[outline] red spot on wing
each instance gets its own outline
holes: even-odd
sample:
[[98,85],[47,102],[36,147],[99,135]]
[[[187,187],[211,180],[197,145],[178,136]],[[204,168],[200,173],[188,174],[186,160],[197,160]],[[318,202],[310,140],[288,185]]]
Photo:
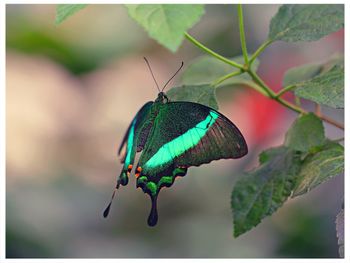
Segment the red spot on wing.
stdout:
[[137,179],[139,177],[142,170],[142,168],[141,167],[137,167],[136,171],[135,176]]

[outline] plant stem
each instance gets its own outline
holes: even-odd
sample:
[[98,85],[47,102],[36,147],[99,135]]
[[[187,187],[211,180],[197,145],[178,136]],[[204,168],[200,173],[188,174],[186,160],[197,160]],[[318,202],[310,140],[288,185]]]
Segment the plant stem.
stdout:
[[286,87],[279,91],[276,95],[278,97],[280,97],[285,93],[291,90],[292,89],[296,88],[296,86],[294,85],[290,85]]
[[344,137],[343,137],[341,138],[340,138],[332,140],[333,142],[337,142],[344,141]]
[[219,78],[212,83],[213,86],[217,86],[218,85],[224,81],[232,77],[242,74],[242,71],[240,70],[238,70],[223,76]]
[[239,27],[241,44],[242,52],[244,57],[245,65],[247,65],[249,68],[249,61],[247,49],[246,44],[244,26],[243,11],[242,4],[238,4],[237,9],[239,21]]
[[[245,85],[253,89],[267,97],[269,97],[265,90],[264,90],[258,85],[254,82],[249,80],[240,80],[236,83],[233,84],[241,85]],[[224,80],[219,82],[220,79],[215,82],[215,81],[211,84],[212,86],[217,87],[217,85],[224,81]],[[228,76],[231,74],[233,75],[229,77],[237,76],[236,75],[232,74],[237,72],[233,72],[233,73],[231,73],[222,77],[222,78],[227,77],[225,80],[229,78]]]
[[315,108],[315,114],[318,115],[322,115],[321,106],[320,104],[316,103]]
[[217,53],[206,47],[190,35],[187,33],[185,33],[185,37],[191,42],[204,51],[214,57],[232,66],[240,69],[244,69],[243,65],[240,64],[226,58],[222,56]]
[[276,97],[274,99],[281,104],[298,113],[302,114],[306,114],[308,112],[294,104],[291,103],[283,99]]
[[252,81],[241,81],[238,83],[243,84],[249,86],[251,88],[252,88],[263,95],[267,97],[269,97],[269,94],[268,96],[267,92],[254,82]]
[[319,118],[328,123],[331,124],[336,127],[340,129],[344,130],[344,124],[338,122],[326,116],[322,115],[317,115]]
[[273,42],[273,41],[269,39],[265,41],[254,53],[250,59],[249,64],[252,64],[255,60],[260,54],[262,52]]
[[255,72],[250,69],[247,72],[252,78],[266,93],[270,98],[275,99],[276,95],[263,81]]

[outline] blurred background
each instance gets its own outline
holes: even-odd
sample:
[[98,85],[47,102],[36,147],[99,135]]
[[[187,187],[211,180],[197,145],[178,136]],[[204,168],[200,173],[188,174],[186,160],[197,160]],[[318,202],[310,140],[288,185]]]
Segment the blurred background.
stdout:
[[[297,115],[255,92],[243,87],[229,87],[220,89],[217,94],[220,105],[220,111],[236,123],[246,138],[251,152],[240,160],[222,160],[188,170],[187,176],[177,181],[172,187],[161,191],[158,203],[159,221],[156,228],[149,228],[146,222],[150,207],[150,200],[140,189],[136,190],[133,176],[127,187],[121,187],[114,201],[109,218],[105,219],[101,215],[108,202],[121,168],[117,155],[117,148],[133,116],[145,102],[156,98],[157,91],[142,56],[148,57],[159,83],[164,83],[178,67],[182,60],[186,65],[203,53],[185,40],[177,53],[173,54],[148,37],[141,27],[128,17],[126,10],[122,5],[90,5],[60,25],[54,26],[55,5],[8,5],[6,7],[6,41],[7,45],[6,66],[6,150],[7,188],[6,209],[6,254],[8,258],[29,257],[78,257],[119,258],[134,257],[210,257],[218,258],[233,257],[339,257],[335,228],[335,218],[341,207],[344,192],[343,175],[338,176],[307,194],[289,201],[272,216],[267,218],[257,227],[234,240],[230,198],[233,185],[242,172],[257,165],[257,156],[261,150],[281,144],[285,133]],[[316,42],[290,44],[282,42],[273,43],[262,55],[259,72],[264,80],[277,91],[281,87],[283,75],[288,68],[310,62],[322,62],[336,53],[343,54],[345,33],[341,30]],[[230,57],[241,54],[235,6],[219,5],[206,5],[206,15],[189,31],[209,47],[223,55]],[[270,19],[277,11],[279,5],[244,5],[247,48],[251,53],[267,38]],[[343,112],[323,107],[324,113],[339,121],[343,121]],[[345,136],[341,131],[326,124],[327,137],[336,138]],[[314,104],[302,101],[304,107],[313,111]],[[178,86],[181,82],[181,73],[172,84]]]

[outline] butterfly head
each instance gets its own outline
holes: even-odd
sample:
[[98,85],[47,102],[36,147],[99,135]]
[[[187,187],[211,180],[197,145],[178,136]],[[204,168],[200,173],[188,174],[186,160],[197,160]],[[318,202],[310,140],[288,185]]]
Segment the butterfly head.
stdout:
[[162,91],[158,93],[158,96],[156,100],[155,101],[155,102],[166,103],[170,100],[169,99],[164,92],[162,92]]

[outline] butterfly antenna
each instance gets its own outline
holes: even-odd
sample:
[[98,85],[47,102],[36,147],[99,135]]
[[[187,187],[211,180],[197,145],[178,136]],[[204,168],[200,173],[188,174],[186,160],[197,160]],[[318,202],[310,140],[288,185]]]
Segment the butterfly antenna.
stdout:
[[116,192],[119,187],[119,182],[118,182],[112,194],[112,196],[110,201],[108,205],[104,211],[103,216],[106,218],[108,216],[111,206],[113,200]]
[[145,56],[144,59],[150,71],[155,83],[157,87],[159,92],[161,92],[158,84],[155,78],[150,65],[147,59],[146,58]]
[[164,90],[167,85],[177,74],[181,69],[183,67],[184,63],[185,62],[182,62],[180,67],[175,73],[166,83],[162,89],[162,92]]

